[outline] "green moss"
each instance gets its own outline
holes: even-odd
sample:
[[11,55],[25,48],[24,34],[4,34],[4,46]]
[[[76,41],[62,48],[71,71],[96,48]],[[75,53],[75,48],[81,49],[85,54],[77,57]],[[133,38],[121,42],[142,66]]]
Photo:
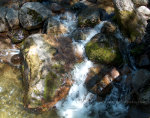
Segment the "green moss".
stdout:
[[46,78],[45,83],[44,98],[47,102],[48,101],[52,100],[52,99],[55,95],[56,90],[60,84],[60,80],[55,73],[51,72],[48,72],[50,73],[46,76],[45,80]]
[[130,41],[135,41],[136,38],[141,36],[142,35],[141,32],[143,32],[141,28],[142,24],[143,25],[142,21],[138,18],[136,13],[133,11],[134,12],[126,11],[122,11],[120,12],[116,10],[116,15],[114,19],[118,24],[120,28],[124,33],[126,35],[130,38]]
[[56,72],[61,73],[65,73],[65,69],[63,65],[59,64],[54,64],[51,68],[55,70]]
[[114,65],[118,64],[117,65],[121,63],[122,62],[122,58],[120,54],[119,49],[108,46],[108,44],[105,44],[105,46],[101,46],[96,42],[89,42],[86,46],[86,53],[89,59],[93,61],[98,63],[111,64],[111,65],[116,64]]
[[39,14],[35,11],[31,9],[28,9],[28,10],[27,14],[31,15],[34,21],[37,21],[38,23],[43,21],[41,16],[39,15],[41,14]]

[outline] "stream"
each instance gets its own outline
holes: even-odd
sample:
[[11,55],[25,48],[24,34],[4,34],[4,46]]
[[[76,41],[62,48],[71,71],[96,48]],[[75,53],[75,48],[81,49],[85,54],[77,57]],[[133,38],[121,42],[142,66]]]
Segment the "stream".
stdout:
[[[106,21],[104,21],[89,30],[86,36],[86,40],[76,42],[73,38],[73,42],[74,50],[80,53],[83,57],[84,58],[82,62],[75,65],[74,69],[72,71],[72,78],[74,81],[74,83],[71,88],[66,98],[60,101],[56,104],[56,111],[51,111],[40,114],[31,113],[27,111],[23,108],[22,98],[22,94],[21,79],[16,79],[14,74],[14,78],[12,79],[8,75],[8,73],[4,72],[5,78],[2,79],[6,81],[0,81],[0,114],[0,118],[54,118],[106,118],[124,118],[128,111],[128,106],[124,106],[126,105],[122,102],[119,102],[118,99],[120,95],[119,90],[120,89],[115,86],[114,86],[111,92],[102,103],[97,101],[97,96],[87,91],[84,85],[85,80],[89,71],[89,68],[93,67],[95,65],[86,57],[85,52],[85,46],[91,39],[94,35],[100,32],[101,28]],[[69,29],[67,33],[63,35],[66,36],[70,36],[72,32],[76,29],[77,25],[77,18],[75,14],[68,12],[56,16],[53,18],[61,22]],[[9,53],[13,55],[18,53],[18,50],[11,50],[7,49],[2,51],[6,54],[4,55],[0,55],[1,57],[8,56]],[[15,70],[10,67],[10,71],[14,71]],[[64,16],[66,16],[66,18],[64,19],[60,19]],[[10,83],[9,79],[11,79]]]

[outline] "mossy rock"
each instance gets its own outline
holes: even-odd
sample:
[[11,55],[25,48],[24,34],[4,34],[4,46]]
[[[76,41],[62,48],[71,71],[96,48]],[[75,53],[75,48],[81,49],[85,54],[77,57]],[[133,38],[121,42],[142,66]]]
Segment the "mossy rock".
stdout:
[[139,19],[139,18],[135,11],[117,11],[116,9],[116,15],[114,19],[115,19],[115,20],[118,24],[120,28],[123,32],[125,35],[129,37],[131,42],[135,41],[136,39],[142,37],[142,36],[144,32],[143,27],[144,25],[141,19]]
[[119,49],[117,45],[112,43],[109,43],[108,40],[105,40],[101,38],[96,40],[94,37],[93,40],[87,44],[85,49],[87,57],[91,60],[97,63],[107,64],[114,65],[120,65],[122,62],[122,57],[120,53]]
[[99,23],[100,21],[100,16],[99,11],[100,10],[91,8],[87,8],[81,12],[78,17],[78,26],[81,27],[93,27]]

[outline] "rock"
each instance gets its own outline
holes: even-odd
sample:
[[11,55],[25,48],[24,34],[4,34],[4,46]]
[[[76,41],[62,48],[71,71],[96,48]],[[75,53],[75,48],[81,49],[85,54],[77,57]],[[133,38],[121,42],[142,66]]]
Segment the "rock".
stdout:
[[135,5],[138,6],[147,6],[149,2],[149,0],[132,0]]
[[93,3],[96,3],[98,1],[96,0],[86,0]]
[[19,20],[18,15],[18,11],[11,8],[9,9],[8,10],[6,16],[6,18],[10,27],[13,29],[20,27],[19,26]]
[[28,30],[39,28],[46,19],[51,16],[51,11],[45,7],[40,3],[36,2],[28,2],[24,4],[21,8],[19,12],[19,18],[20,22],[23,27],[24,28]]
[[51,8],[52,12],[57,13],[61,13],[63,9],[60,5],[56,3],[52,3],[51,6]]
[[8,31],[7,23],[5,17],[6,19],[7,8],[3,7],[0,7],[0,12],[1,10],[0,17],[0,32],[3,32]]
[[115,25],[114,25],[110,22],[106,22],[105,24],[104,22],[103,28],[102,26],[101,33],[107,34],[105,35],[114,34],[115,33],[117,29]]
[[144,19],[146,23],[145,23],[147,26],[147,20],[150,19],[150,11],[147,7],[143,6],[139,6],[141,7],[137,8],[137,12],[140,13],[141,17],[143,17],[143,21]]
[[93,27],[99,23],[100,21],[100,17],[99,10],[97,9],[91,8],[87,8],[81,12],[78,17],[78,26],[81,27]]
[[72,35],[72,38],[77,41],[80,40],[86,40],[87,32],[89,30],[79,28],[75,30]]
[[79,14],[80,12],[86,8],[88,7],[83,3],[79,2],[76,3],[71,6],[71,9]]
[[122,62],[122,57],[119,50],[117,42],[117,39],[114,37],[110,35],[109,38],[105,35],[100,33],[100,34],[95,35],[89,43],[88,42],[85,48],[85,51],[88,58],[93,61],[97,63],[108,64],[113,65],[117,66],[115,65],[120,65]]
[[47,34],[51,35],[53,37],[57,37],[57,38],[61,36],[66,33],[67,33],[68,29],[60,22],[52,18],[49,18],[48,21],[47,30]]
[[146,27],[143,20],[137,12],[135,12],[135,8],[133,2],[130,0],[121,0],[123,1],[117,0],[113,0],[113,2],[115,6],[116,12],[115,11],[116,15],[115,18],[117,19],[117,23],[118,23],[122,31],[128,36],[129,36],[130,40],[131,41],[135,41],[137,39],[141,39],[144,33],[145,27]]
[[142,88],[147,85],[150,80],[150,72],[146,70],[142,69],[141,69],[137,71],[136,70],[135,75],[132,79],[132,85],[134,90],[137,91],[141,89]]
[[102,72],[98,68],[98,73],[96,72],[97,73],[90,71],[90,75],[88,75],[88,78],[87,78],[85,83],[87,90],[93,93],[98,95],[103,98],[105,98],[105,96],[109,93],[110,93],[111,90],[113,86],[112,87],[112,82],[120,75],[117,69],[115,68],[111,69],[109,72],[105,72],[108,73],[103,76],[104,73]]
[[[61,40],[61,39],[57,40],[47,36],[48,35],[40,34],[34,34],[25,39],[24,44],[21,50],[22,50],[22,54],[24,59],[24,61],[22,64],[23,82],[25,94],[24,95],[24,103],[26,107],[35,108],[40,107],[43,105],[41,101],[44,101],[44,103],[54,102],[55,103],[59,100],[64,98],[69,90],[71,85],[67,87],[69,87],[66,92],[65,88],[65,94],[61,93],[64,95],[56,101],[55,98],[58,89],[65,86],[65,84],[62,80],[66,78],[70,71],[69,69],[69,63],[73,65],[75,60],[74,57],[72,52],[71,59],[73,58],[74,60],[72,62],[68,57],[69,54],[68,51],[71,51],[71,42],[67,42],[66,39]],[[69,46],[65,48],[66,44],[67,45]],[[52,107],[56,104],[52,104],[54,105],[50,107]],[[66,66],[68,64],[68,69],[67,66]]]
[[13,55],[11,58],[11,63],[16,64],[20,64],[21,62],[21,58],[19,54],[15,54],[17,55]]
[[150,61],[148,55],[142,55],[140,59],[139,66],[141,67],[145,66],[149,66],[150,65]]
[[27,39],[28,34],[29,35],[28,31],[21,29],[17,29],[19,30],[14,30],[8,33],[8,35],[11,40],[13,44],[17,44],[22,42],[26,37]]
[[118,77],[119,77],[120,73],[119,72],[116,68],[113,68],[110,73],[110,76],[115,79]]

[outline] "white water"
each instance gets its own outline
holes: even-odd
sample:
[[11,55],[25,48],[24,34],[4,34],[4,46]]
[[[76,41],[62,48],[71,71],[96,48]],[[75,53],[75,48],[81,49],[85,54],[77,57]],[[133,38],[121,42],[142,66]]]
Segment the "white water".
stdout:
[[[68,95],[66,98],[66,99],[59,101],[56,105],[56,107],[58,111],[58,115],[62,118],[97,118],[101,116],[104,118],[113,118],[113,116],[117,116],[121,118],[124,115],[121,115],[127,111],[127,109],[123,103],[115,102],[116,103],[110,102],[111,99],[116,100],[117,100],[118,94],[118,89],[116,88],[113,89],[112,92],[107,98],[105,102],[97,102],[96,99],[96,95],[93,94],[88,92],[85,87],[84,84],[86,78],[89,71],[89,68],[93,67],[93,63],[85,57],[85,46],[91,39],[95,34],[100,33],[101,27],[103,26],[104,22],[102,22],[96,26],[95,27],[95,28],[89,30],[89,32],[86,36],[86,40],[83,40],[79,42],[74,41],[74,38],[73,40],[74,50],[81,54],[84,58],[84,61],[81,63],[76,65],[73,70],[72,73],[72,78],[74,81],[74,83],[70,90]],[[76,30],[76,23],[77,21],[73,14],[67,13],[67,19],[62,21],[61,19],[60,21],[60,16],[54,17],[58,20],[64,24],[69,30],[68,34],[65,35],[67,35],[73,31],[75,28]]]

